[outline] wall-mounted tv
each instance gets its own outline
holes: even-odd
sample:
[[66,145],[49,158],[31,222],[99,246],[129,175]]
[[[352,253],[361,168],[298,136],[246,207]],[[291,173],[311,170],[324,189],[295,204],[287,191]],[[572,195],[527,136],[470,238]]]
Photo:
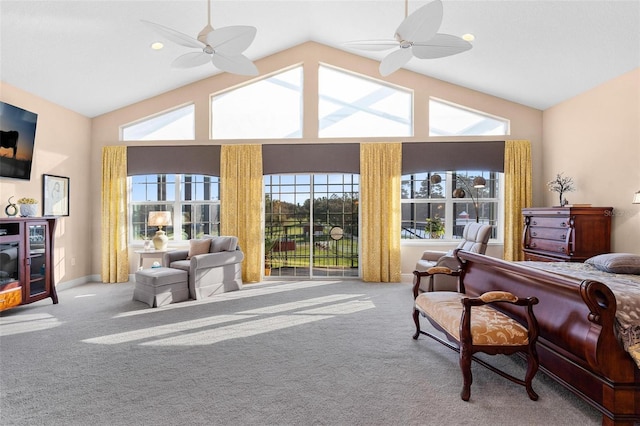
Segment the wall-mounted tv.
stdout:
[[0,177],[12,178],[30,180],[34,150],[37,120],[37,114],[0,101]]

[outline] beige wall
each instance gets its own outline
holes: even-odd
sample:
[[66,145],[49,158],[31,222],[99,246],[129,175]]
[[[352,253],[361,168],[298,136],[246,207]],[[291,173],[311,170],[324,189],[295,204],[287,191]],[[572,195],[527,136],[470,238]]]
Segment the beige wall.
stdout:
[[90,192],[100,192],[90,190],[89,169],[91,126],[90,119],[4,83],[0,82],[0,100],[38,114],[32,173],[30,181],[0,178],[0,200],[5,207],[10,196],[14,196],[14,202],[21,197],[32,197],[40,201],[38,212],[42,212],[42,174],[49,174],[70,177],[70,216],[60,218],[57,223],[54,256],[55,279],[56,283],[84,280],[92,272],[91,257],[93,235],[91,231],[91,219],[96,212],[88,201]]
[[[353,71],[383,81],[414,90],[415,136],[395,140],[405,142],[496,140],[496,137],[433,138],[428,136],[428,98],[432,96],[463,105],[511,120],[511,134],[508,139],[527,139],[531,141],[534,160],[534,175],[540,175],[542,130],[542,111],[401,69],[383,80],[378,71],[379,62],[366,59],[349,53],[312,42],[308,42],[262,59],[256,62],[262,78],[292,65],[303,64],[305,85],[303,138],[294,142],[290,140],[248,141],[209,141],[209,95],[251,81],[249,78],[223,73],[94,118],[92,136],[93,149],[90,161],[92,170],[92,187],[100,188],[100,154],[102,147],[112,145],[141,145],[149,142],[119,142],[119,126],[185,103],[195,102],[196,114],[196,140],[188,144],[230,143],[311,143],[318,142],[329,143],[373,141],[394,141],[389,138],[351,139],[317,139],[317,74],[318,62]],[[416,259],[426,247],[424,243],[412,244],[403,246],[402,259]],[[100,246],[97,237],[93,249],[93,271],[100,272]],[[416,261],[409,261],[402,265],[402,274],[410,274]],[[100,221],[96,214],[92,226],[96,237],[100,234]],[[96,205],[100,203],[99,192],[95,191],[90,202]],[[492,248],[492,254],[502,257],[502,245]],[[185,142],[158,141],[156,145],[173,145]],[[133,254],[129,262],[132,266],[137,263]]]
[[[544,129],[543,137],[542,174],[533,177],[542,184],[554,178],[556,173],[563,172],[574,179],[577,190],[566,195],[570,203],[589,203],[595,206],[610,206],[614,208],[612,224],[612,251],[640,253],[640,205],[631,204],[633,194],[640,189],[640,67],[617,78],[544,111],[543,115]],[[546,191],[543,198],[536,198],[536,205],[541,206],[557,205],[556,194]]]

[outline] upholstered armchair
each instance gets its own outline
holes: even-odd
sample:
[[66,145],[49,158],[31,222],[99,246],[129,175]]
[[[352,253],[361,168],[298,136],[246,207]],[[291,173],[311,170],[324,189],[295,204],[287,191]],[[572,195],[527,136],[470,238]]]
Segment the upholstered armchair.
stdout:
[[[463,230],[462,240],[456,248],[463,250],[481,254],[485,254],[491,233],[491,225],[475,223],[468,223]],[[439,266],[448,268],[454,271],[459,269],[459,265],[457,260],[453,255],[454,249],[447,252],[443,251],[425,251],[419,261],[417,262],[415,270],[422,273],[432,267]],[[431,275],[425,282],[420,284],[420,291],[457,291],[458,287],[458,277],[449,275]],[[421,278],[416,275],[417,279]]]
[[193,299],[202,299],[220,293],[242,289],[242,281],[241,264],[245,256],[238,245],[238,237],[230,236],[204,236],[203,238],[190,240],[190,246],[188,250],[177,250],[168,252],[163,255],[164,265],[171,268],[184,270],[188,272],[189,297]]

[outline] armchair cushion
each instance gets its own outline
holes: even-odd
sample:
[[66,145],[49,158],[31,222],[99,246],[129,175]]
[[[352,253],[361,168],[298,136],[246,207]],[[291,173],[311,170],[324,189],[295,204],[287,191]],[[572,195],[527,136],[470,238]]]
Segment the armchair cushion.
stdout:
[[201,254],[209,253],[212,243],[212,239],[208,238],[203,239],[193,239],[189,241],[190,246],[188,254],[186,259],[191,259],[193,256]]
[[237,248],[238,238],[233,236],[222,236],[218,237],[212,238],[210,252],[214,253],[226,251],[235,251]]

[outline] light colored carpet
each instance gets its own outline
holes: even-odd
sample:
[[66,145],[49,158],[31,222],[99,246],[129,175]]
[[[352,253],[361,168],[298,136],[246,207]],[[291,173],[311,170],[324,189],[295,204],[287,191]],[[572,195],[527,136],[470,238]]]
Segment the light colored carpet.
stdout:
[[[541,399],[534,403],[522,388],[473,363],[474,380],[469,403],[460,400],[461,380],[457,353],[424,336],[414,342],[411,287],[406,284],[366,284],[356,280],[267,282],[206,300],[183,302],[153,309],[140,302],[132,301],[133,284],[87,284],[59,292],[60,303],[54,306],[49,299],[3,312],[0,316],[1,420],[2,425],[464,425],[600,425],[600,414],[539,372],[533,384]],[[487,359],[522,377],[525,363],[516,357],[497,356]]]

